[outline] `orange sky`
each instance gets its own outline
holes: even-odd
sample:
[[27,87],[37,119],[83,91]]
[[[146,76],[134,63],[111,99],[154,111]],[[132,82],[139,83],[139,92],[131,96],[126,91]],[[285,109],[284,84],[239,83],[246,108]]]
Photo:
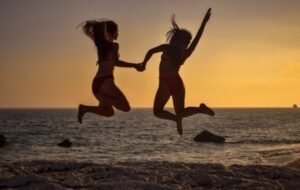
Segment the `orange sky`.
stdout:
[[[93,43],[79,30],[75,30],[76,26],[86,19],[109,18],[116,21],[119,25],[119,39],[121,59],[133,62],[140,62],[148,49],[165,42],[165,34],[170,26],[170,17],[174,12],[179,26],[186,28],[195,34],[207,9],[212,6],[212,15],[203,36],[194,53],[182,68],[180,72],[184,81],[186,89],[186,105],[199,105],[202,101],[213,107],[290,107],[295,103],[300,104],[300,1],[296,0],[255,0],[251,1],[229,0],[186,0],[154,0],[150,1],[130,0],[123,1],[113,0],[102,1],[96,0],[85,1],[77,0],[55,0],[51,1],[41,0],[0,0],[0,35],[1,39],[0,48],[0,107],[76,107],[79,103],[90,104],[98,104],[91,91],[91,83],[97,69],[96,62],[96,53]],[[158,82],[158,71],[159,55],[155,55],[149,63],[146,72],[139,73],[132,69],[116,68],[115,73],[115,79],[117,84],[126,95],[132,107],[151,107]]]

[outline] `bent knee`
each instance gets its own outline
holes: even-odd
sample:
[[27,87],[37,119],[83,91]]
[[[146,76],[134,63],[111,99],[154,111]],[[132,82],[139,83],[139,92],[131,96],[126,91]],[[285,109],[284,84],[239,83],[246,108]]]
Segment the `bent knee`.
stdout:
[[131,108],[129,104],[125,104],[123,105],[118,108],[118,109],[124,112],[128,112],[132,109]]
[[123,110],[125,112],[129,112],[131,109],[130,105],[129,104],[125,106]]
[[112,117],[114,114],[115,113],[113,109],[111,108],[109,109],[105,109],[105,112],[102,114],[107,117]]
[[114,111],[113,110],[108,112],[107,111],[106,117],[110,117],[114,116]]
[[158,117],[163,110],[161,109],[153,109],[153,114]]

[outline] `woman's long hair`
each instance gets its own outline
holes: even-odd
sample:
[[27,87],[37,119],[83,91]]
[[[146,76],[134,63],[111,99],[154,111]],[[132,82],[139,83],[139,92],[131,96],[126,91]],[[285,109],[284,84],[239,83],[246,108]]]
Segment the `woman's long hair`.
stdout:
[[101,60],[105,59],[108,53],[111,49],[112,47],[112,43],[108,41],[108,36],[109,34],[113,36],[118,30],[118,26],[114,21],[108,20],[99,20],[101,21],[93,20],[88,20],[79,25],[79,27],[82,27],[83,31],[87,36],[93,40],[97,48],[97,49],[99,60],[101,59]]
[[171,21],[172,25],[172,27],[166,34],[167,38],[167,42],[169,42],[169,44],[173,44],[177,42],[179,40],[190,40],[192,37],[191,33],[188,30],[180,28],[179,27],[176,22],[175,19],[175,15],[172,15]]

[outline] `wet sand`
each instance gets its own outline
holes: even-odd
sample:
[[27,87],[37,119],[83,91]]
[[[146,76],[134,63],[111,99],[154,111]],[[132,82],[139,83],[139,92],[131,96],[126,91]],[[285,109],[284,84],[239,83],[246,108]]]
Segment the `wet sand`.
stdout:
[[220,164],[205,164],[183,163],[157,162],[134,162],[107,164],[86,163],[62,161],[28,161],[26,162],[17,162],[9,164],[3,163],[0,164],[0,189],[96,189],[110,190],[119,189],[125,190],[132,189],[138,190],[139,189],[155,190],[166,189],[180,189],[184,190],[193,189],[292,189],[297,189],[300,185],[300,170],[296,168],[273,166],[251,165],[244,166],[238,165],[224,166]]

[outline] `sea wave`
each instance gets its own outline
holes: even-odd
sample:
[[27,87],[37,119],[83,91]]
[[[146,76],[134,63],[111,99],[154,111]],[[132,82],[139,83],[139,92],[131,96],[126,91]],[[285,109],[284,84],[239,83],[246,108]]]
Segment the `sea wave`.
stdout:
[[226,141],[227,144],[255,144],[253,145],[258,144],[263,144],[268,145],[266,144],[273,145],[285,144],[288,145],[299,144],[300,146],[300,140],[276,140],[256,139],[258,140],[252,139],[248,139],[246,140],[230,141]]

